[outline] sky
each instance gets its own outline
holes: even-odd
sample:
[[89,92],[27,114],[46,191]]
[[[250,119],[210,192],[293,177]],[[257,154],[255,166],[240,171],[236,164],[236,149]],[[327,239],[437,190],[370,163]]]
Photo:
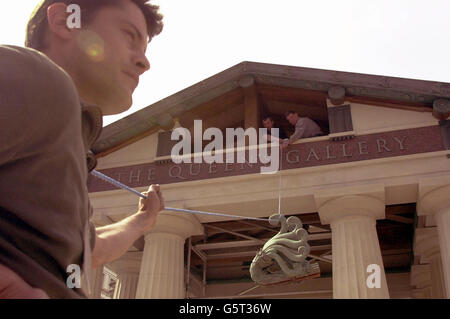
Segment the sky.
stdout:
[[[450,82],[450,45],[448,33],[450,29],[450,1],[446,0],[378,0],[374,1],[368,0],[275,0],[154,0],[164,17],[164,31],[152,40],[147,50],[147,56],[151,64],[150,70],[140,77],[140,83],[133,96],[133,105],[129,110],[118,115],[103,117],[105,126],[243,61],[249,61],[407,78],[445,82]],[[9,44],[23,46],[26,23],[38,0],[4,1],[0,2],[0,44]]]

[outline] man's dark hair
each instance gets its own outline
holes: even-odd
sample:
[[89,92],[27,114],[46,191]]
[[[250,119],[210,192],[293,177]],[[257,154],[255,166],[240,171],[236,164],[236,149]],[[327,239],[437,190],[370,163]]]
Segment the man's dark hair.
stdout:
[[268,115],[264,115],[266,116],[263,116],[263,121],[267,121],[265,120],[270,119],[273,121],[274,121],[272,117],[273,116]]
[[290,111],[285,112],[284,116],[285,114],[285,118],[286,117],[291,114],[295,114],[298,113],[292,110],[288,110]]
[[[47,29],[47,10],[49,6],[55,3],[76,4],[80,6],[81,12],[81,21],[83,26],[91,22],[98,10],[103,7],[108,6],[118,5],[121,0],[43,0],[35,9],[32,14],[27,26],[25,46],[39,50],[45,49],[44,36]],[[150,4],[148,0],[130,0],[140,8],[144,15],[147,25],[147,30],[149,41],[150,42],[153,37],[157,35],[162,31],[163,25],[162,18],[164,17],[158,12],[159,6]]]

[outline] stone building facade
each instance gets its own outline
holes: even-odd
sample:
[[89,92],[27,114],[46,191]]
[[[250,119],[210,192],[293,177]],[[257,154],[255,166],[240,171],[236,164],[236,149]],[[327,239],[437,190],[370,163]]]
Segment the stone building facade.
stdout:
[[[263,218],[278,212],[279,174],[259,174],[260,163],[173,163],[169,154],[174,142],[170,140],[171,129],[181,126],[193,131],[193,120],[202,119],[204,128],[261,127],[262,116],[269,113],[286,132],[291,129],[282,114],[291,109],[317,122],[325,135],[297,141],[282,153],[282,214],[299,216],[310,234],[311,258],[320,263],[322,276],[299,284],[271,287],[258,287],[248,278],[249,263],[258,250],[278,230],[263,222],[164,211],[160,213],[155,228],[138,241],[126,255],[105,267],[115,282],[112,298],[267,298],[450,298],[450,84],[444,83],[247,62],[243,62],[135,113],[106,127],[93,150],[98,159],[98,170],[142,192],[152,183],[160,183],[167,206]],[[137,211],[137,197],[91,177],[89,183],[90,197],[95,209],[94,222],[99,226],[117,221]],[[370,287],[367,282],[371,274],[370,265],[379,265],[380,287]],[[95,277],[93,297],[99,298],[105,273],[101,268]]]

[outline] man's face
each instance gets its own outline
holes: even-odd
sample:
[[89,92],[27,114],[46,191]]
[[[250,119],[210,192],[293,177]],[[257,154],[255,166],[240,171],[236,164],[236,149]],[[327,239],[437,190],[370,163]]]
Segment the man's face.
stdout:
[[116,114],[127,110],[132,104],[132,94],[139,83],[139,76],[149,69],[150,65],[145,55],[147,47],[147,27],[143,13],[134,3],[128,0],[122,0],[119,5],[113,5],[100,8],[90,23],[79,30],[72,44],[76,53],[73,62],[76,66],[71,74],[82,97],[86,97],[88,102],[95,101],[102,109],[104,115]]
[[264,128],[269,129],[273,128],[274,123],[272,119],[270,118],[265,119],[267,120],[263,120],[263,124]]
[[286,118],[290,124],[295,126],[297,122],[298,118],[298,114],[296,113],[290,113]]

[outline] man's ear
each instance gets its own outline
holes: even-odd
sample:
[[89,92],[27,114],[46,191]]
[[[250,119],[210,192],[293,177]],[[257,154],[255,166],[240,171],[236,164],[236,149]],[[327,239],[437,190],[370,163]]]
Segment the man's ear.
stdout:
[[73,29],[70,29],[67,25],[67,20],[70,14],[66,12],[67,10],[67,4],[58,2],[51,5],[47,8],[47,15],[48,25],[49,31],[55,35],[55,36],[65,40],[69,40],[73,35]]

